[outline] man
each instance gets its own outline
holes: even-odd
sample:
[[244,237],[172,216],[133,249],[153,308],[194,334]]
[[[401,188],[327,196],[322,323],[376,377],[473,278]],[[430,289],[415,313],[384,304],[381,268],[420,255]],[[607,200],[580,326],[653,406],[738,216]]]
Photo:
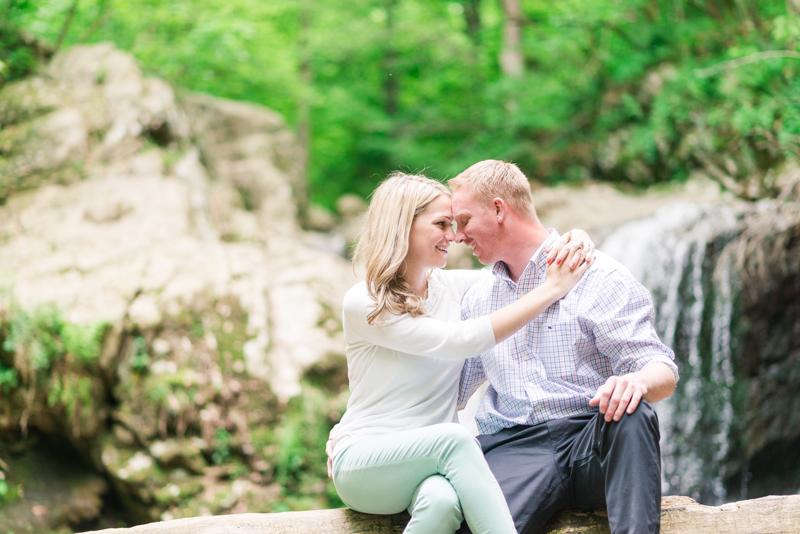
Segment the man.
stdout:
[[[459,410],[486,379],[490,384],[476,418],[483,452],[505,495],[517,529],[522,534],[536,534],[558,509],[607,507],[611,533],[658,533],[660,525],[660,457],[658,420],[650,404],[670,396],[678,379],[673,352],[660,341],[653,327],[654,310],[649,292],[621,265],[598,250],[595,261],[573,290],[522,330],[493,349],[466,362],[461,378]],[[547,248],[558,237],[555,231],[545,229],[537,218],[527,179],[515,165],[493,160],[479,162],[451,180],[454,218],[458,226],[456,240],[472,247],[481,264],[495,263],[493,277],[473,287],[462,300],[463,319],[489,314],[541,284],[546,279]]]

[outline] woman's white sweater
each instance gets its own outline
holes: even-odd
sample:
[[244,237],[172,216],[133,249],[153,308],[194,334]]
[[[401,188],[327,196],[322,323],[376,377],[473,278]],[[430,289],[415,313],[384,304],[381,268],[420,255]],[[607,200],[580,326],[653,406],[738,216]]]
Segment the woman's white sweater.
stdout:
[[495,338],[488,316],[461,321],[460,303],[464,293],[482,277],[491,276],[491,271],[437,270],[432,272],[428,282],[428,296],[425,302],[426,317],[412,317],[406,314],[391,317],[379,326],[367,324],[367,316],[375,305],[364,282],[355,285],[345,296],[343,307],[343,321],[351,396],[335,437],[334,456],[359,438],[457,421],[456,399],[463,360],[484,352],[494,346]]

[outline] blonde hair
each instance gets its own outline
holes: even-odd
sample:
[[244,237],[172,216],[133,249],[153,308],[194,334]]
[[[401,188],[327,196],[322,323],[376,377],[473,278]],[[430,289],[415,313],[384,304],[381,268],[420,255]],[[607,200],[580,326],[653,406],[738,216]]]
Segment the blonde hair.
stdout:
[[528,180],[518,167],[514,164],[496,160],[485,160],[473,165],[449,181],[448,184],[453,192],[465,185],[478,203],[488,207],[494,198],[503,198],[517,214],[529,220],[538,221]]
[[437,196],[451,194],[445,185],[423,176],[394,172],[374,192],[366,215],[364,225],[354,253],[354,261],[365,266],[367,287],[370,295],[376,303],[376,307],[368,315],[368,324],[376,324],[386,313],[399,314],[407,313],[415,317],[424,315],[424,300],[416,294],[400,272],[409,249],[409,238],[413,221]]

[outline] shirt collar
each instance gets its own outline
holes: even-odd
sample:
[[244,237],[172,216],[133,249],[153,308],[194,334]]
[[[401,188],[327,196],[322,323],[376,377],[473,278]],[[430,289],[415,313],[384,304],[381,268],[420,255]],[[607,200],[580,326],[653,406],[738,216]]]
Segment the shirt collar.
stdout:
[[[546,259],[547,255],[545,252],[560,236],[558,232],[552,228],[545,229],[549,234],[548,238],[539,246],[532,256],[528,263],[519,280],[521,281],[532,276],[536,278],[544,275],[547,266]],[[509,283],[516,285],[511,278],[509,269],[506,263],[502,261],[498,261],[493,268],[493,273],[496,277]]]

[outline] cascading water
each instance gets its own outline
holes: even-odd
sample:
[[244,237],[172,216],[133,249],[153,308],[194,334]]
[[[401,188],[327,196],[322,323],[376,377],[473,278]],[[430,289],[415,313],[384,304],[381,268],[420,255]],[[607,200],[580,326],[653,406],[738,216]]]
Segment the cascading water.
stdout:
[[663,209],[650,217],[624,225],[607,238],[600,248],[629,268],[636,278],[651,291],[656,309],[656,327],[663,341],[675,351],[681,378],[675,393],[667,400],[655,405],[660,419],[662,435],[662,484],[664,494],[688,495],[705,504],[719,504],[728,500],[725,482],[731,475],[728,466],[731,447],[736,445],[737,425],[735,401],[736,391],[734,360],[738,337],[737,294],[736,279],[726,255],[721,254],[723,247],[741,232],[743,210],[721,205],[676,204]]

